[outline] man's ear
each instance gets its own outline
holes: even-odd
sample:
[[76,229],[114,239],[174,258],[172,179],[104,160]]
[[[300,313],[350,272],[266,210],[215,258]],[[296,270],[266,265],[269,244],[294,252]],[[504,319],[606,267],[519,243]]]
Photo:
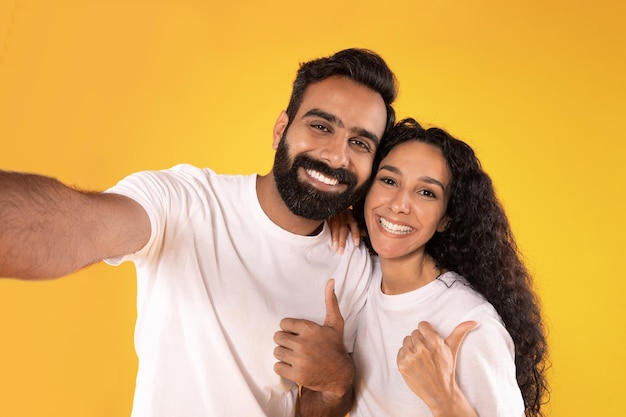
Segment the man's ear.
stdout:
[[436,230],[440,233],[444,232],[447,228],[449,226],[450,220],[449,216],[447,214],[442,217],[437,226]]
[[281,139],[287,126],[289,121],[289,117],[287,115],[285,111],[281,111],[275,123],[273,130],[273,138],[272,149],[276,150]]

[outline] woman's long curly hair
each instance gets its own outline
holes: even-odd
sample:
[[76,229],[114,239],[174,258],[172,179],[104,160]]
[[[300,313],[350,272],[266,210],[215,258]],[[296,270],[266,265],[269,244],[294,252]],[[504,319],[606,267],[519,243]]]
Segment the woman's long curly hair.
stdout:
[[[480,163],[471,147],[438,128],[423,129],[415,120],[409,118],[399,122],[381,142],[375,158],[372,173],[373,179],[381,162],[395,146],[408,141],[417,141],[432,145],[440,149],[446,161],[451,174],[447,212],[449,221],[444,232],[436,232],[426,246],[426,252],[433,257],[440,268],[454,271],[465,277],[472,287],[496,308],[514,342],[517,379],[525,404],[526,416],[542,416],[541,407],[549,395],[545,372],[548,365],[547,346],[538,299],[533,291],[532,278],[522,261],[506,215],[496,196],[491,179],[482,169]],[[364,231],[363,199],[353,207],[361,227]],[[371,249],[367,236],[366,241]]]

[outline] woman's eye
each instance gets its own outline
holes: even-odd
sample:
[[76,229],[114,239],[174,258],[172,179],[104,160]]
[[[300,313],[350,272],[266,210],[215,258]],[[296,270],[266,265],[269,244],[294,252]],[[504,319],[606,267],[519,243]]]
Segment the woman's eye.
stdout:
[[397,183],[392,179],[387,177],[383,177],[378,180],[387,185],[394,185]]
[[436,198],[436,194],[431,191],[426,189],[424,190],[420,190],[420,192],[419,193],[427,197],[432,198]]

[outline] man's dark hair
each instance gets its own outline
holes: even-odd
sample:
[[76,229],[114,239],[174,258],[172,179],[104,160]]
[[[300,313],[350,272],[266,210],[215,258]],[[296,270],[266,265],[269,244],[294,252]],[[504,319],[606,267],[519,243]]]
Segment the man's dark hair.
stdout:
[[378,54],[366,49],[351,48],[340,51],[329,57],[316,59],[301,64],[294,82],[291,97],[286,112],[289,118],[289,125],[294,119],[302,102],[304,94],[309,85],[322,81],[333,76],[344,76],[380,94],[386,106],[387,112],[387,121],[385,133],[395,124],[395,111],[391,106],[397,95],[397,79],[385,62]]

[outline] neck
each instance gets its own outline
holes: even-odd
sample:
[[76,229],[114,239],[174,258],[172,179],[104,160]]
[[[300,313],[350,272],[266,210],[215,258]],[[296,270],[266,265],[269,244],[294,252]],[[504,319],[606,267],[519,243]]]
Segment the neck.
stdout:
[[295,234],[306,236],[318,234],[322,229],[323,225],[323,221],[309,219],[293,214],[286,205],[278,192],[273,174],[271,172],[264,176],[257,176],[256,187],[259,202],[264,212],[272,222],[285,230]]
[[409,259],[404,258],[396,259],[380,259],[382,274],[382,281],[381,288],[384,294],[392,295],[406,293],[422,287],[435,280],[442,272],[436,265],[435,261],[428,255],[424,253],[418,256],[415,256]]

